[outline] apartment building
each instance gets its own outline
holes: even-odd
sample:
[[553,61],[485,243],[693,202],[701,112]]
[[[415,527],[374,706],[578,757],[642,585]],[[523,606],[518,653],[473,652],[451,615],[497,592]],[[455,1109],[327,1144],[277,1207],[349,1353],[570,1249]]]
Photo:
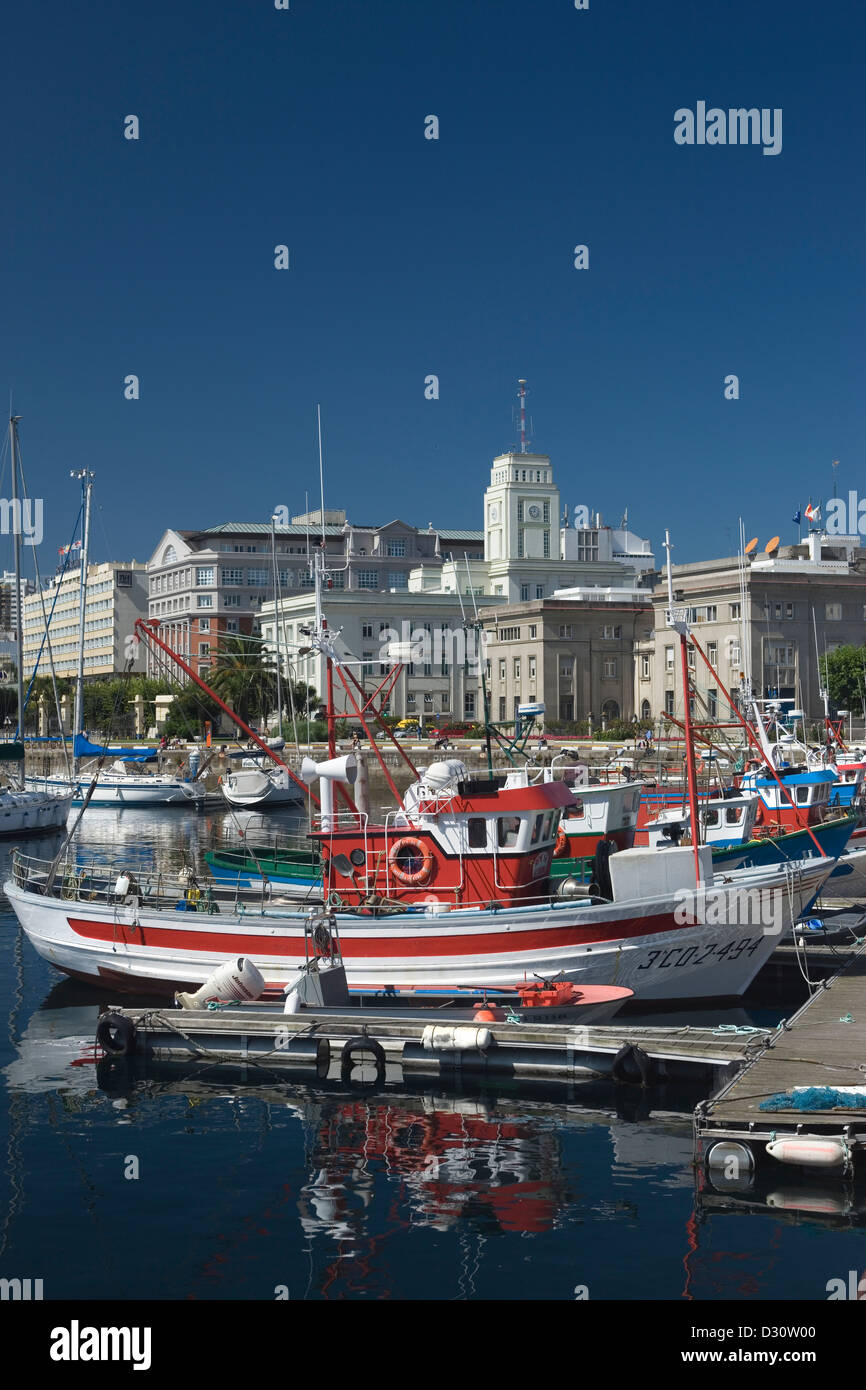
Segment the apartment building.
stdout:
[[[481,532],[421,530],[397,519],[380,526],[359,526],[348,521],[344,510],[303,513],[284,525],[231,522],[201,531],[166,530],[148,564],[150,617],[160,622],[160,636],[200,674],[206,673],[224,635],[259,634],[263,605],[274,602],[274,544],[280,597],[290,599],[313,589],[308,557],[313,547],[324,545],[332,592],[359,594],[409,591],[411,572],[420,567],[433,576],[441,572],[444,558],[455,553],[475,557],[483,547]],[[157,652],[149,654],[149,672],[167,674],[171,659]]]
[[[126,671],[128,641],[134,634],[135,621],[148,613],[147,568],[144,564],[133,561],[88,564],[83,638],[85,678],[109,677]],[[43,643],[47,617],[55,672],[60,677],[74,677],[77,673],[80,638],[80,613],[81,567],[77,566],[68,570],[62,578],[56,575],[43,590],[26,596],[23,601],[23,669],[25,677],[32,674]],[[146,658],[141,644],[131,669],[137,673],[145,670]],[[47,646],[43,653],[43,673],[49,671]]]

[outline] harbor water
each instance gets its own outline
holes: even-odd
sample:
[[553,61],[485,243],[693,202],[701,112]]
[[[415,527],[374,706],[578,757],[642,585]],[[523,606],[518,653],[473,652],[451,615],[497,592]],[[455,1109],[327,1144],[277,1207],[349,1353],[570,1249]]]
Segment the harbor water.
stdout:
[[[294,1300],[368,1299],[825,1300],[828,1281],[864,1266],[865,1192],[835,1181],[808,1185],[781,1167],[770,1184],[739,1194],[717,1194],[693,1168],[692,1110],[704,1092],[693,1086],[642,1089],[593,1080],[566,1087],[459,1089],[416,1083],[375,1088],[253,1074],[225,1079],[200,1067],[146,1072],[97,1065],[92,1052],[97,1012],[111,994],[66,980],[32,950],[3,898],[0,956],[3,1194],[0,1278],[42,1279],[45,1299]],[[88,810],[79,833],[80,846],[142,867],[160,861],[197,863],[228,813]],[[767,1024],[792,1011],[803,997],[792,988],[788,996],[748,998],[737,1010],[682,1013],[680,1022]],[[41,856],[56,851],[60,840],[39,840],[24,847]],[[12,846],[0,846],[3,877],[7,878]]]

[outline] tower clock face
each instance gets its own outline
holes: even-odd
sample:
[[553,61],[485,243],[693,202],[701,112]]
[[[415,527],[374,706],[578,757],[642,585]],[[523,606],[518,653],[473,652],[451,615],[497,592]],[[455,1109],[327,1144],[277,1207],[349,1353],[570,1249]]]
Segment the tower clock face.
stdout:
[[536,520],[541,516],[541,510],[538,505],[534,504],[529,506],[528,510],[528,514],[531,519]]
[[497,504],[491,504],[489,513],[491,522],[497,522],[499,518],[499,508]]

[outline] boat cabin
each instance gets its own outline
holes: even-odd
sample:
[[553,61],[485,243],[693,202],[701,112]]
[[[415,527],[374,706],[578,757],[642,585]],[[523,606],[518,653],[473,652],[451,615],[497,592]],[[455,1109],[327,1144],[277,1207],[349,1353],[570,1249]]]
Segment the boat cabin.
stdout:
[[324,883],[332,905],[350,905],[382,912],[390,905],[413,903],[469,906],[523,902],[547,896],[551,864],[561,816],[574,801],[570,790],[559,782],[508,788],[505,777],[471,778],[462,762],[454,759],[432,764],[404,794],[402,806],[377,823],[360,811],[340,811],[315,821],[311,836],[319,845],[324,863]]

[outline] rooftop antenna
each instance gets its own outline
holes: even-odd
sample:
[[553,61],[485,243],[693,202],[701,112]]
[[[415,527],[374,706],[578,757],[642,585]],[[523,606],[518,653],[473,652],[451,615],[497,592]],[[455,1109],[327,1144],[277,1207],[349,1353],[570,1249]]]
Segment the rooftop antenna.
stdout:
[[839,460],[832,461],[833,479],[833,499],[836,500],[837,496],[837,472],[839,465]]
[[526,394],[526,379],[519,379],[519,389],[518,393],[519,397],[520,423],[520,453],[524,455],[527,451],[525,402]]

